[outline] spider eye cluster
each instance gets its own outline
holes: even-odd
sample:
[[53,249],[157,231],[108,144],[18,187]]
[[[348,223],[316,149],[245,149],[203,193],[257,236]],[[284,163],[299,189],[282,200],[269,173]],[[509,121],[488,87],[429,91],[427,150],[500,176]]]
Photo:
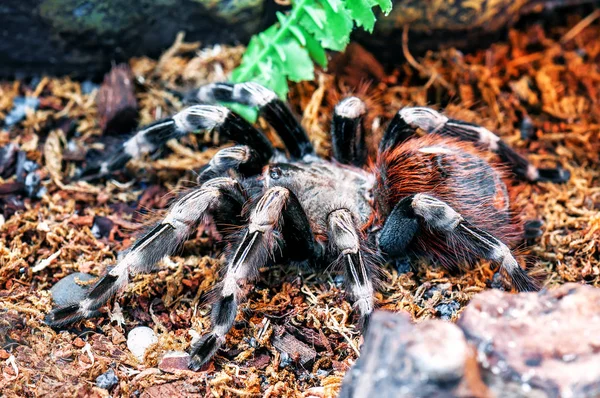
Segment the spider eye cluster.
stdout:
[[270,168],[269,175],[270,178],[276,180],[280,178],[281,178],[282,174],[283,174],[281,169],[280,168],[275,166]]

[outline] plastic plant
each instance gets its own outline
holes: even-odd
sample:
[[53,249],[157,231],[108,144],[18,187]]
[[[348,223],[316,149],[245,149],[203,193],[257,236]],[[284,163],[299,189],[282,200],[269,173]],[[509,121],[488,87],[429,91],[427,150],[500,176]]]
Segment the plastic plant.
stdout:
[[[278,22],[252,38],[242,59],[241,65],[232,72],[231,81],[236,82],[256,81],[275,91],[284,100],[288,91],[288,80],[296,82],[314,79],[314,62],[323,67],[327,66],[326,50],[344,51],[349,42],[350,36],[355,24],[369,32],[373,31],[376,18],[373,8],[378,5],[386,16],[392,9],[392,0],[293,0],[291,9],[285,14],[281,12],[277,13]],[[249,119],[255,119],[255,114],[236,105],[235,109]]]

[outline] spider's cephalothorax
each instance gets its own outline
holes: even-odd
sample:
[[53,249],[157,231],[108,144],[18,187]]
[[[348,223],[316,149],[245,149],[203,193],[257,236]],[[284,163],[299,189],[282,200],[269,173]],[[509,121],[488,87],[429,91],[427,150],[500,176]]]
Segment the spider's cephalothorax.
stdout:
[[[380,144],[377,159],[368,166],[363,124],[365,104],[356,97],[347,98],[335,107],[331,128],[334,160],[330,161],[317,157],[306,134],[289,109],[273,92],[255,83],[231,84],[220,83],[201,87],[194,96],[203,103],[234,102],[259,107],[262,115],[277,131],[286,147],[287,155],[276,151],[262,133],[226,108],[218,105],[194,105],[173,116],[146,127],[124,143],[122,151],[85,173],[87,177],[109,173],[122,167],[132,158],[156,150],[168,140],[196,131],[215,130],[221,138],[239,144],[219,151],[200,175],[198,187],[182,195],[172,204],[166,217],[121,256],[119,262],[90,289],[84,300],[54,310],[47,318],[49,325],[60,326],[92,315],[126,284],[130,275],[151,271],[160,259],[173,253],[201,222],[213,222],[220,232],[232,225],[239,225],[239,231],[227,247],[227,263],[212,311],[212,330],[192,345],[190,368],[196,369],[209,360],[222,344],[236,317],[238,304],[243,298],[242,284],[255,279],[259,269],[278,258],[321,265],[336,262],[344,274],[347,292],[364,322],[374,308],[373,277],[380,262],[375,259],[394,260],[412,254],[428,256],[452,270],[471,266],[480,258],[494,262],[518,291],[536,290],[536,285],[516,261],[508,246],[522,234],[522,227],[511,208],[506,180],[509,171],[486,160],[485,149],[495,152],[517,177],[530,181],[565,182],[570,176],[562,168],[538,169],[508,147],[500,138],[484,128],[448,118],[429,108],[404,108],[392,119]],[[416,127],[430,134],[421,137],[414,136]]]

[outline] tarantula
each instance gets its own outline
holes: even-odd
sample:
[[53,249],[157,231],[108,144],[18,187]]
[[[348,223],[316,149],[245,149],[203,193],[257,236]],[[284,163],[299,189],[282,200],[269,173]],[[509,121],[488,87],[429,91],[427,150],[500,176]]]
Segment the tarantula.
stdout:
[[[46,323],[58,327],[92,315],[128,282],[129,275],[151,272],[158,261],[174,252],[201,222],[213,222],[220,235],[233,225],[239,227],[226,250],[227,262],[212,310],[212,330],[192,344],[190,368],[196,370],[208,361],[220,347],[233,324],[244,293],[243,284],[257,278],[259,268],[278,260],[319,264],[337,263],[344,274],[347,295],[353,300],[355,309],[363,323],[374,309],[374,276],[380,263],[377,259],[395,260],[410,254],[427,256],[452,270],[472,267],[479,258],[493,261],[518,291],[537,290],[536,284],[511,254],[509,247],[523,232],[522,224],[514,214],[509,199],[508,173],[503,167],[486,161],[483,150],[494,151],[516,176],[531,182],[542,181],[565,182],[570,174],[562,168],[544,169],[534,167],[488,129],[447,117],[427,107],[401,108],[387,127],[374,162],[368,160],[363,119],[367,111],[364,103],[356,97],[346,98],[335,107],[331,129],[334,160],[327,160],[317,157],[307,135],[287,105],[272,91],[256,83],[230,84],[217,82],[198,89],[194,95],[202,103],[231,102],[258,107],[262,116],[273,126],[285,145],[288,155],[275,149],[259,130],[223,106],[202,104],[190,106],[175,115],[145,127],[124,143],[121,151],[84,174],[106,174],[120,169],[132,158],[157,150],[169,140],[193,132],[210,130],[239,145],[221,149],[199,175],[199,186],[180,196],[171,206],[165,218],[120,256],[118,261],[88,292],[83,301],[52,310]],[[430,134],[415,136],[417,127]]]

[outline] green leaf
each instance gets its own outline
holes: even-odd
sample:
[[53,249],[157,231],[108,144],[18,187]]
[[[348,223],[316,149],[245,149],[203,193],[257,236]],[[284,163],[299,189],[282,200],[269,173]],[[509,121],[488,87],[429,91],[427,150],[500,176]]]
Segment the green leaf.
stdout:
[[[312,10],[300,17],[299,23],[321,43],[322,47],[338,51],[344,50],[349,41],[349,37],[353,27],[353,21],[347,9],[342,5],[341,0],[330,0],[321,4],[306,6],[307,10]],[[331,7],[337,7],[337,12]],[[323,25],[320,28],[319,24]]]
[[251,107],[237,103],[224,102],[222,105],[230,109],[238,115],[246,120],[251,123],[255,123],[258,118],[258,110],[253,107]]
[[296,39],[302,46],[306,46],[307,43],[307,39],[305,35],[307,33],[304,31],[298,26],[291,25],[290,28],[289,26],[290,31]]
[[392,0],[375,0],[376,2],[380,7],[382,11],[386,16],[391,12],[392,8]]
[[327,65],[327,55],[325,49],[343,51],[348,43],[354,24],[368,31],[373,30],[376,19],[373,7],[379,6],[384,14],[388,14],[392,6],[392,0],[293,0],[291,9],[287,13],[277,12],[277,23],[252,38],[242,59],[241,65],[232,72],[231,78],[233,82],[256,81],[275,91],[284,100],[288,91],[287,80],[300,81],[314,78],[314,68],[313,61],[324,67]]
[[306,44],[305,46],[309,54],[314,61],[318,64],[323,67],[327,67],[327,56],[325,50],[318,41],[303,28],[299,27],[298,29],[302,31],[304,36],[306,40]]
[[[316,5],[309,5],[305,6],[304,11],[308,18],[313,22],[317,29],[322,30],[324,29],[326,22],[326,15],[324,10],[320,8]],[[331,0],[334,1],[336,0]]]
[[314,77],[314,66],[307,50],[299,45],[294,39],[294,41],[290,40],[281,46],[285,53],[287,59],[284,61],[285,71],[291,81],[299,82],[305,80],[312,80]]
[[352,0],[346,2],[346,6],[348,10],[350,15],[356,22],[357,26],[362,27],[368,32],[372,33],[375,23],[376,18],[372,8],[375,4],[372,0]]

